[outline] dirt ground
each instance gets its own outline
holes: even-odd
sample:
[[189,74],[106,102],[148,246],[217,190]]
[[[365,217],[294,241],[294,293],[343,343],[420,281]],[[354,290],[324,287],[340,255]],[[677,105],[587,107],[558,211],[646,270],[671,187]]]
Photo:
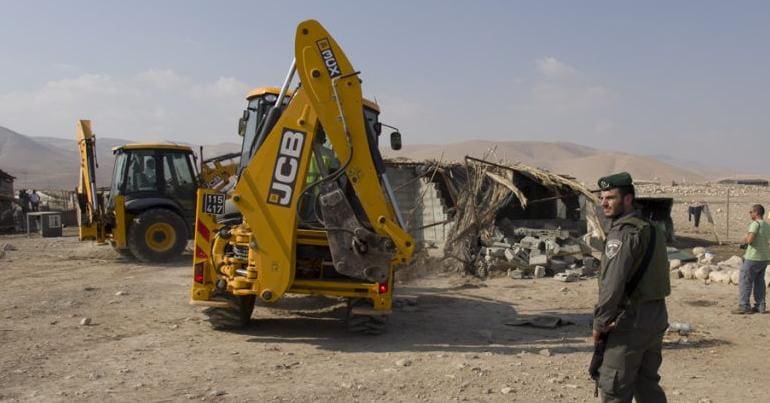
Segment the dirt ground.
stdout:
[[[368,402],[458,401],[593,402],[593,385],[586,372],[592,349],[589,343],[591,310],[598,292],[595,279],[563,284],[552,279],[516,280],[503,277],[482,281],[451,274],[433,274],[399,286],[396,292],[401,301],[416,299],[416,305],[402,304],[392,314],[387,333],[379,336],[348,335],[343,326],[343,304],[336,300],[304,297],[286,298],[276,307],[255,309],[252,326],[241,332],[212,331],[197,308],[187,304],[191,271],[188,260],[161,266],[141,265],[122,259],[108,247],[78,242],[71,230],[62,238],[3,236],[0,241],[15,246],[0,261],[2,279],[0,313],[0,401],[271,401]],[[728,313],[736,304],[737,287],[689,280],[674,280],[669,304],[670,322],[690,323],[696,330],[686,337],[673,333],[667,335],[661,372],[663,385],[671,402],[728,402],[765,401],[770,393],[766,372],[770,346],[770,315],[733,316]],[[726,258],[737,251],[734,245],[716,246],[707,228],[691,229],[679,216],[689,195],[676,195],[675,218],[681,244],[705,244]],[[507,326],[506,322],[536,314],[555,314],[576,324],[551,329]],[[770,193],[756,192],[736,200],[736,236],[748,225],[748,205],[760,198],[770,203]],[[90,325],[81,325],[82,318],[90,318]]]

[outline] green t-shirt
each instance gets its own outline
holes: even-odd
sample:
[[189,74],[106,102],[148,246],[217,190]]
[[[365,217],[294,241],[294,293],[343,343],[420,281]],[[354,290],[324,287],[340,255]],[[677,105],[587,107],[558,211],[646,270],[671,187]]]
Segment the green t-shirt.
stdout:
[[760,261],[765,261],[770,260],[770,247],[768,244],[768,237],[770,234],[770,226],[763,219],[758,221],[753,221],[749,226],[748,232],[756,234],[754,240],[755,241],[748,245],[744,257],[745,260]]

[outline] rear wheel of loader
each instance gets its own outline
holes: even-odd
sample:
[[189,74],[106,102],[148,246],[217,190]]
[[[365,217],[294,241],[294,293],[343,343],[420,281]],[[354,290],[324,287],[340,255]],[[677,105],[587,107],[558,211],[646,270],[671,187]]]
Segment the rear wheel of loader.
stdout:
[[356,313],[357,308],[363,311],[369,311],[374,309],[371,301],[364,299],[352,299],[348,301],[348,313],[346,321],[348,332],[372,335],[378,335],[382,333],[386,330],[388,315],[382,314],[370,314]]
[[165,262],[180,256],[186,247],[188,238],[185,222],[178,214],[166,209],[158,208],[142,212],[128,228],[128,246],[131,253],[139,260],[145,262]]
[[203,312],[212,328],[216,330],[229,330],[242,329],[250,324],[251,316],[255,305],[256,295],[236,296],[229,295],[226,300],[230,303],[230,307],[223,308],[217,307],[208,307]]

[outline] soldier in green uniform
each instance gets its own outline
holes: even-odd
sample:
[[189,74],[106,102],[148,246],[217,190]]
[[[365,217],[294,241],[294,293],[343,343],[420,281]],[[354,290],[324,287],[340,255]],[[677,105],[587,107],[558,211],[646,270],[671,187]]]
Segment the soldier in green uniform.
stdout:
[[665,299],[670,293],[670,282],[664,233],[641,216],[634,206],[635,192],[631,176],[624,172],[601,178],[598,182],[601,193],[601,204],[604,214],[611,222],[602,259],[599,280],[599,295],[594,314],[593,331],[594,344],[606,336],[606,348],[603,361],[599,369],[598,385],[604,402],[631,402],[634,397],[638,403],[666,402],[666,396],[659,384],[658,370],[662,362],[662,337],[668,325],[668,318]]

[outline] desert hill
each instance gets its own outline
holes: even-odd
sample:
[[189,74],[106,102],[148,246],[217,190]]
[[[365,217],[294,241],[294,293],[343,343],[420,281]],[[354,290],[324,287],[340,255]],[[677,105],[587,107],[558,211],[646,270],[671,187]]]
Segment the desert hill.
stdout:
[[589,184],[593,183],[600,177],[610,172],[629,171],[636,179],[666,182],[670,181],[693,183],[702,182],[711,179],[712,175],[708,175],[660,160],[655,158],[613,151],[601,150],[577,144],[561,142],[471,140],[457,143],[434,145],[405,145],[401,151],[388,150],[385,155],[389,157],[405,157],[413,160],[436,159],[443,158],[444,161],[462,161],[465,155],[482,158],[495,162],[521,163],[546,169],[556,173],[569,175]]
[[[611,172],[628,171],[638,180],[649,180],[667,183],[674,181],[681,183],[696,183],[732,175],[733,171],[717,168],[698,162],[682,162],[670,157],[651,157],[597,149],[567,142],[506,141],[468,140],[463,142],[444,144],[417,144],[405,145],[401,151],[383,150],[385,158],[406,158],[417,161],[426,160],[461,161],[467,155],[498,162],[514,163],[518,162],[547,169],[556,173],[571,175],[588,184],[593,184],[597,178]],[[17,178],[15,188],[74,189],[79,171],[77,145],[73,135],[72,139],[49,137],[29,137],[0,126],[0,168]],[[109,186],[114,161],[112,147],[133,142],[132,140],[97,137],[97,157],[99,165],[97,172],[97,184],[101,187]],[[240,145],[235,143],[223,143],[204,147],[204,158],[240,150]],[[198,153],[198,146],[190,145]]]

